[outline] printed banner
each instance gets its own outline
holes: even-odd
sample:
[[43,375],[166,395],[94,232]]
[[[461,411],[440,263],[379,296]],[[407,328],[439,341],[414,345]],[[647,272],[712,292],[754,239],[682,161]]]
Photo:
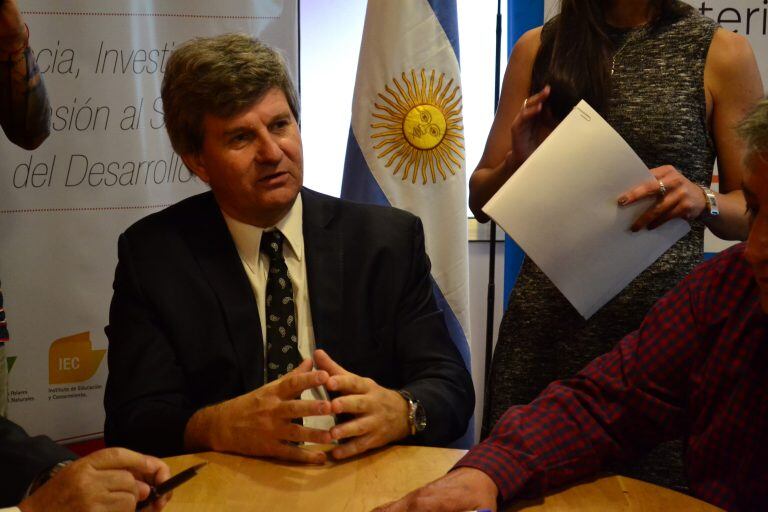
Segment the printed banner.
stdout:
[[30,40],[49,93],[52,111],[52,135],[38,150],[27,152],[1,139],[2,166],[0,173],[0,267],[10,338],[7,349],[10,373],[9,417],[34,434],[44,433],[60,441],[100,436],[103,429],[103,387],[107,376],[105,334],[119,234],[137,219],[205,189],[172,150],[164,128],[160,86],[168,57],[175,46],[192,37],[242,31],[263,39],[283,52],[296,79],[298,68],[298,0],[236,1],[216,4],[200,0],[181,2],[128,2],[121,0],[78,0],[64,3],[52,0],[31,0],[22,2],[23,15],[30,29]]

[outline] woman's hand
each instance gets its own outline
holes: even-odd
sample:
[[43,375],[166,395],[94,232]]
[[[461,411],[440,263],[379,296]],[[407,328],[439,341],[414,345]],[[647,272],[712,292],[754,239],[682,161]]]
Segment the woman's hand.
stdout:
[[540,113],[539,107],[531,108],[538,104],[530,98],[532,68],[540,46],[541,26],[528,31],[520,37],[514,46],[504,76],[498,106],[482,156],[469,180],[469,205],[478,222],[484,223],[491,219],[481,210],[487,202],[506,181],[519,165],[518,158],[512,156],[517,152],[530,153],[523,144],[515,149],[512,144],[516,131],[526,132],[526,127],[532,136],[534,130],[529,120]]
[[681,218],[688,221],[698,218],[707,206],[707,202],[703,190],[685,177],[674,167],[670,165],[665,165],[650,170],[656,181],[650,181],[632,189],[621,196],[618,200],[619,206],[626,206],[646,197],[656,197],[656,203],[642,214],[631,226],[631,230],[635,232],[645,228],[653,229],[674,218]]
[[469,205],[477,220],[482,223],[487,222],[490,218],[481,210],[483,206],[535,150],[541,142],[541,124],[535,121],[542,115],[543,106],[550,93],[550,86],[546,85],[540,92],[525,98],[509,126],[509,137],[504,143],[505,147],[510,147],[503,160],[491,167],[481,168],[476,169],[470,180],[470,190]]
[[505,172],[510,175],[532,154],[541,142],[537,128],[536,120],[541,114],[544,104],[550,93],[550,88],[548,84],[539,92],[525,99],[511,126],[511,148],[505,160]]

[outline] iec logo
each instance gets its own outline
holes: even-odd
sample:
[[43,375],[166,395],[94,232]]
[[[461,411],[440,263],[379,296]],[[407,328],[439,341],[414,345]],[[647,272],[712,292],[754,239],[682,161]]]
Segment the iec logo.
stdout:
[[88,331],[57,339],[53,342],[49,350],[49,384],[67,384],[81,382],[88,380],[95,374],[107,349],[93,350]]

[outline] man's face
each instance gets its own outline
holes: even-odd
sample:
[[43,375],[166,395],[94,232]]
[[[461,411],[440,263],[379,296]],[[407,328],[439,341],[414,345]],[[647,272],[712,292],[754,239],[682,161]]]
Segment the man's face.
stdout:
[[242,222],[262,227],[272,226],[288,212],[301,188],[303,179],[303,165],[302,146],[299,128],[283,92],[275,88],[268,91],[264,96],[242,112],[228,118],[206,115],[203,122],[204,136],[203,145],[200,153],[184,155],[184,161],[191,170],[210,186],[220,207],[230,216]]
[[761,305],[764,312],[768,313],[768,154],[754,155],[749,163],[749,170],[744,181],[744,192],[752,218],[745,254],[746,258],[753,267],[756,280],[760,289]]

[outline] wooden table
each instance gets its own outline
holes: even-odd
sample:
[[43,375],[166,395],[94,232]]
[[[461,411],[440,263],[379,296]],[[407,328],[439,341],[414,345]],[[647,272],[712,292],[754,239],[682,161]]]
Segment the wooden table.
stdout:
[[655,512],[722,512],[720,508],[672,490],[627,477],[619,476],[604,476],[572,486],[558,492],[553,492],[539,500],[519,500],[510,507],[503,509],[507,512],[517,511],[534,512],[598,511]]
[[[310,466],[210,452],[167,458],[172,474],[203,461],[209,462],[191,481],[176,489],[166,511],[222,511],[363,512],[394,499],[443,475],[466,452],[462,450],[401,446],[394,446],[347,461],[330,462],[323,466]],[[719,509],[679,493],[625,477],[610,476],[577,485],[539,500],[516,503],[510,510],[550,512],[561,511],[666,511],[677,510],[709,512]]]

